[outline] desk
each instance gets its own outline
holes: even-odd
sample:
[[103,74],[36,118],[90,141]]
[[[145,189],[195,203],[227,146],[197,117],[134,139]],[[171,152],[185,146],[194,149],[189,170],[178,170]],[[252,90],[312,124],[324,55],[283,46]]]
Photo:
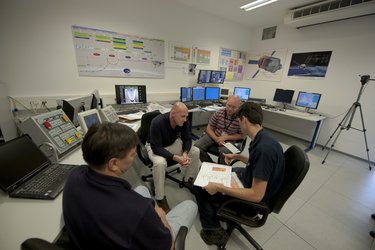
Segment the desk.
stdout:
[[288,111],[282,111],[273,109],[269,109],[263,108],[263,116],[264,114],[263,123],[264,127],[272,129],[278,131],[310,141],[310,145],[304,150],[307,152],[315,147],[323,122],[326,117],[320,115],[314,114],[310,114],[306,117],[307,113],[301,113],[300,115],[295,113],[288,113]]
[[[43,200],[21,199],[11,198],[0,190],[0,249],[8,250],[19,249],[22,242],[26,239],[32,237],[37,237],[52,241],[57,237],[64,224],[62,213],[62,194],[58,195],[55,200]],[[61,161],[61,163],[68,164],[84,164],[81,150],[79,147],[78,149]]]

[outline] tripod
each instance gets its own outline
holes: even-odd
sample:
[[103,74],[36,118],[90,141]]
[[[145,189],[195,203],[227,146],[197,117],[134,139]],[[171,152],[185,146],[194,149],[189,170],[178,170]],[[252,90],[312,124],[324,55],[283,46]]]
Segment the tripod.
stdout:
[[[325,145],[323,146],[322,150],[324,150],[329,142],[335,135],[338,130],[338,133],[334,139],[332,144],[329,148],[329,150],[326,155],[322,162],[322,164],[324,164],[326,159],[334,146],[337,140],[341,133],[344,129],[348,130],[352,128],[358,131],[363,132],[364,136],[366,150],[369,169],[370,171],[372,168],[370,162],[368,145],[367,141],[366,132],[363,116],[361,105],[359,101],[364,89],[364,86],[370,81],[368,80],[373,80],[375,79],[370,79],[370,75],[362,75],[361,78],[361,87],[359,91],[358,96],[356,100],[352,105],[333,133],[329,138]],[[354,116],[356,112],[357,108],[359,108],[361,118],[362,128],[363,129],[358,129],[351,126]]]

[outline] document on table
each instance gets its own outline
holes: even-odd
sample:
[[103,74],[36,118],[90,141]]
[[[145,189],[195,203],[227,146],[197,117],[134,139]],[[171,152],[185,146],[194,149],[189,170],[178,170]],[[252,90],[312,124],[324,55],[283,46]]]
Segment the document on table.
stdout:
[[[231,166],[224,165],[206,162],[203,162],[200,170],[196,179],[194,183],[194,185],[202,187],[206,186],[209,182],[220,183],[228,187],[236,186],[237,187],[243,187],[243,186],[241,182],[238,178],[236,174],[237,173],[231,172],[232,168]],[[235,182],[234,186],[231,182]]]
[[140,111],[139,112],[131,114],[122,115],[118,115],[119,118],[127,120],[132,120],[130,121],[136,120],[140,120],[142,117],[144,113],[145,112]]

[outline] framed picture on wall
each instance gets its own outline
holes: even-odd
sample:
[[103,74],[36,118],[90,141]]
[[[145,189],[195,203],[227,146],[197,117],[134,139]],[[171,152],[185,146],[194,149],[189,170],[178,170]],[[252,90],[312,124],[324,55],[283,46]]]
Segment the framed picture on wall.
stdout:
[[293,53],[291,59],[291,60],[288,72],[288,76],[309,77],[325,77],[329,63],[331,57],[332,51],[321,51],[317,52]]
[[176,42],[169,42],[169,61],[171,62],[190,63],[191,61],[191,46]]

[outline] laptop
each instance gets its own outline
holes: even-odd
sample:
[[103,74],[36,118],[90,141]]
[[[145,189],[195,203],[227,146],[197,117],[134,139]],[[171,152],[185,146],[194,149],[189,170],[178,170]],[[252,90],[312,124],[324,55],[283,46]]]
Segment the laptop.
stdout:
[[59,193],[63,190],[66,179],[69,175],[71,170],[80,165],[62,164],[53,164],[48,158],[31,139],[28,135],[24,135],[0,145],[0,187],[4,192],[8,193],[10,197],[20,198],[43,199],[51,200],[56,198]]

